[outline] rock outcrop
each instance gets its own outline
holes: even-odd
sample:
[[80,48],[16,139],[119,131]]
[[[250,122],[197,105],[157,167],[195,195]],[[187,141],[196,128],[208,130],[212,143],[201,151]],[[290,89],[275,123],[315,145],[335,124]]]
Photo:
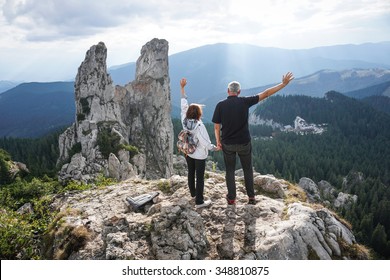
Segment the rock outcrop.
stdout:
[[114,86],[111,78],[107,72],[107,50],[103,42],[91,47],[79,68],[75,83],[76,117],[75,123],[64,132],[59,138],[60,156],[58,160],[58,165],[62,166],[59,177],[62,181],[69,180],[92,181],[100,174],[112,177],[120,181],[138,175],[148,178],[170,177],[172,172],[173,134],[173,128],[170,116],[171,107],[168,68],[168,41],[154,39],[142,48],[141,55],[137,62],[137,73],[136,80],[124,87]]
[[[205,195],[214,201],[209,208],[196,209],[193,201],[189,196],[186,177],[175,175],[168,179],[150,180],[133,178],[114,185],[57,198],[53,206],[60,211],[46,239],[46,257],[57,259],[168,259],[177,260],[200,259],[351,259],[364,259],[369,256],[359,247],[349,226],[333,213],[324,207],[303,202],[306,198],[303,191],[297,186],[268,175],[255,174],[255,185],[258,201],[257,205],[248,205],[242,177],[237,177],[237,206],[228,206],[225,200],[226,189],[223,173],[206,172]],[[133,197],[156,191],[160,192],[157,202],[147,206],[141,211],[135,211],[126,202],[126,197]]]
[[20,162],[10,161],[9,162],[9,168],[8,173],[9,171],[10,180],[13,180],[18,176],[22,177],[30,173],[29,169],[27,168],[26,164]]
[[318,182],[318,186],[312,179],[304,177],[299,180],[299,186],[307,193],[308,202],[315,203],[323,203],[328,206],[338,209],[346,208],[350,207],[357,202],[358,196],[341,192],[337,192],[335,188],[328,182],[323,180]]
[[168,58],[168,42],[163,40],[154,39],[142,47],[141,54],[137,61],[136,68],[136,80],[124,87],[124,89],[117,86],[117,90],[122,93],[125,92],[125,97],[121,103],[121,110],[124,121],[129,130],[130,139],[130,143],[140,149],[144,155],[142,163],[140,162],[138,166],[139,173],[145,177],[155,179],[162,177],[168,178],[172,175],[173,167],[173,127],[171,119],[171,107],[170,86]]

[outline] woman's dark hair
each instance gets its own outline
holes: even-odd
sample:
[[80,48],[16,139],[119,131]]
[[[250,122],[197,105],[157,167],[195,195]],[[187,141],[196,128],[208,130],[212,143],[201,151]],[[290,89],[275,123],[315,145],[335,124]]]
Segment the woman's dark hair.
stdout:
[[200,105],[195,104],[191,104],[188,108],[187,112],[186,113],[186,118],[189,119],[193,119],[200,120],[200,119],[202,115],[202,109]]

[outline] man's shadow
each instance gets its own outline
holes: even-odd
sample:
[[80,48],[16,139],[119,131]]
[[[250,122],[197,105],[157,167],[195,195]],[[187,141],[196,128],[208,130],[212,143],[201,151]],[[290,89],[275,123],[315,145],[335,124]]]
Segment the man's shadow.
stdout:
[[243,221],[245,225],[244,232],[244,243],[242,248],[245,255],[250,253],[255,254],[256,250],[256,216],[254,206],[250,205],[246,205],[240,209],[241,212],[238,219],[237,210],[236,206],[227,206],[225,213],[224,226],[221,238],[221,243],[217,244],[217,249],[220,259],[234,259],[236,253],[234,249],[234,237],[236,233],[236,228],[237,220],[239,219]]
[[235,205],[228,205],[225,211],[224,227],[223,230],[221,238],[221,243],[217,244],[217,249],[220,259],[234,259],[234,242],[235,228],[237,220],[236,207]]
[[255,253],[256,251],[256,223],[257,217],[254,215],[256,212],[253,205],[246,205],[243,209],[243,213],[242,217],[245,225],[244,236],[244,248],[243,248],[246,253]]

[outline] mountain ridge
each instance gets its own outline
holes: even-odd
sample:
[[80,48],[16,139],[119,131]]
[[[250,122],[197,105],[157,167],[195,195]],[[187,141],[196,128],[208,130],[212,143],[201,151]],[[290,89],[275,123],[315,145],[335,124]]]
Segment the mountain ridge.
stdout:
[[[22,84],[0,95],[0,110],[2,114],[0,121],[0,136],[15,137],[39,137],[58,128],[71,124],[74,120],[75,105],[74,100],[74,82],[55,82],[53,83],[30,83]],[[355,97],[371,95],[385,94],[390,80],[390,70],[380,69],[367,70],[363,70],[367,72],[372,71],[372,79],[365,82],[372,86],[362,88],[355,91],[349,91],[344,94],[350,96],[356,95]],[[310,92],[306,89],[314,89],[315,96],[323,96],[325,92],[325,88],[319,87],[315,80],[311,83],[303,84],[303,81],[311,79],[312,75],[309,75],[302,78],[295,78],[288,87],[277,95],[289,95],[301,91],[302,94]],[[203,120],[210,123],[213,111],[213,107],[219,101],[226,98],[226,93],[222,92],[204,100],[205,106]],[[258,93],[270,86],[265,86],[242,90],[242,95],[246,96]],[[180,110],[179,103],[175,103],[172,99],[172,116],[177,118],[180,117]],[[199,102],[192,92],[188,91],[188,97],[190,102]],[[356,70],[334,71],[334,75],[341,77],[343,72],[354,73]],[[334,87],[339,88],[346,88],[343,80],[339,79]],[[383,108],[386,112],[386,108],[381,102],[377,105],[371,102],[372,106],[379,108]],[[377,78],[373,77],[376,72],[379,76],[380,71],[386,74],[381,77]],[[322,70],[313,74],[315,77],[318,73],[327,72],[330,70]],[[347,84],[353,84],[356,78],[352,78]],[[384,79],[389,79],[388,82],[380,83]],[[324,78],[321,84],[326,85],[326,81]],[[354,85],[363,86],[364,82]],[[30,120],[36,115],[34,121]],[[374,82],[379,84],[372,85]],[[52,85],[61,85],[57,87]],[[31,90],[28,87],[33,86]],[[299,85],[301,82],[303,86]]]
[[[362,89],[383,82],[385,78],[390,80],[388,73],[383,77],[371,77],[372,81],[354,78],[348,83],[342,80],[336,81],[334,76],[342,76],[336,73],[361,66],[370,67],[374,73],[379,66],[387,66],[381,71],[390,71],[390,42],[382,42],[357,45],[344,45],[321,47],[305,50],[291,50],[240,44],[227,44],[223,43],[204,46],[175,54],[169,56],[170,88],[171,92],[172,114],[175,118],[179,116],[180,95],[178,82],[182,76],[186,76],[188,80],[187,92],[191,102],[207,104],[204,113],[204,121],[210,122],[214,107],[218,102],[226,97],[225,89],[228,82],[233,79],[241,82],[243,90],[242,95],[255,94],[268,86],[259,86],[258,84],[273,85],[279,82],[285,71],[291,70],[297,78],[279,94],[307,94],[319,96],[330,90],[345,92]],[[73,83],[69,82],[69,91],[66,99],[54,100],[49,104],[36,96],[27,106],[20,98],[18,102],[4,104],[4,98],[21,87],[14,88],[0,94],[0,110],[3,114],[3,122],[0,118],[0,136],[15,137],[39,137],[57,126],[51,120],[61,118],[60,126],[67,125],[73,121],[74,102],[72,98],[73,92]],[[131,62],[121,66],[113,66],[109,72],[115,84],[119,84],[117,74],[120,70],[129,82],[135,75],[135,63]],[[324,76],[328,76],[317,82],[297,84],[305,77],[320,72]],[[29,119],[25,118],[20,122],[14,122],[26,113],[34,117],[34,112],[38,112],[42,115],[31,123]],[[58,106],[57,112],[52,111],[44,116],[45,111],[51,106]],[[14,113],[18,110],[18,106],[25,106],[21,116]],[[34,133],[34,124],[39,130]],[[35,85],[32,83],[28,83],[21,86]],[[334,61],[343,58],[344,62]],[[320,70],[326,69],[339,68],[334,70]],[[363,59],[361,64],[357,59]],[[4,122],[6,116],[8,123]],[[26,129],[23,125],[30,126]],[[346,59],[350,61],[345,64]],[[48,83],[47,87],[53,85]]]
[[0,124],[0,136],[15,137],[25,138],[26,137],[39,137],[68,125],[74,121],[74,112],[75,108],[74,99],[74,82],[61,82],[39,83],[34,83],[21,84],[5,92],[0,95],[0,108],[1,113]]
[[22,83],[23,82],[7,81],[0,81],[0,95],[4,92],[8,90],[13,88]]
[[[348,70],[339,71],[331,70],[321,70],[307,76],[296,78],[284,89],[279,92],[278,95],[303,95],[313,97],[323,97],[328,91],[336,91],[341,93],[346,92],[350,92],[355,88],[361,92],[367,92],[367,88],[375,87],[379,88],[376,92],[386,87],[384,83],[390,82],[390,70],[384,69],[350,69]],[[209,110],[204,110],[204,118],[208,121],[212,120],[213,108],[220,100],[227,98],[227,92],[221,92],[203,100],[204,104],[210,105],[211,109]],[[268,85],[246,89],[242,89],[241,94],[243,96],[249,96],[259,93],[275,84]],[[189,94],[188,94],[190,99],[194,98]]]
[[[294,73],[296,77],[301,77],[323,69],[342,70],[352,68],[390,68],[390,42],[359,45],[342,45],[300,50],[293,50],[241,44],[232,44],[222,43],[207,45],[170,55],[170,73],[171,81],[178,81],[184,76],[189,80],[188,91],[191,91],[192,84],[196,85],[195,91],[201,103],[204,96],[200,92],[204,92],[206,96],[224,89],[230,81],[237,80],[241,82],[243,88],[252,88],[261,84],[265,85],[280,81],[281,77],[285,72],[290,71]],[[127,81],[120,78],[120,71],[127,73],[132,70],[118,68],[110,72],[115,83],[121,84]],[[172,97],[174,101],[180,97],[179,87],[172,87]]]

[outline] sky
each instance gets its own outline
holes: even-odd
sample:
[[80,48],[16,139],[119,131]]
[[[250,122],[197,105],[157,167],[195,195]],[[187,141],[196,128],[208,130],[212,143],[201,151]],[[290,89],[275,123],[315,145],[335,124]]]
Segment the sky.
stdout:
[[289,49],[305,49],[322,46],[390,41],[390,0],[204,0],[0,0],[0,81],[43,82],[66,80],[73,80],[77,73],[77,69],[84,59],[86,51],[92,46],[102,41],[107,46],[108,54],[107,63],[109,67],[136,61],[143,45],[154,38],[165,39],[169,42],[169,55],[208,44],[223,43],[242,43],[265,47],[273,47]]

